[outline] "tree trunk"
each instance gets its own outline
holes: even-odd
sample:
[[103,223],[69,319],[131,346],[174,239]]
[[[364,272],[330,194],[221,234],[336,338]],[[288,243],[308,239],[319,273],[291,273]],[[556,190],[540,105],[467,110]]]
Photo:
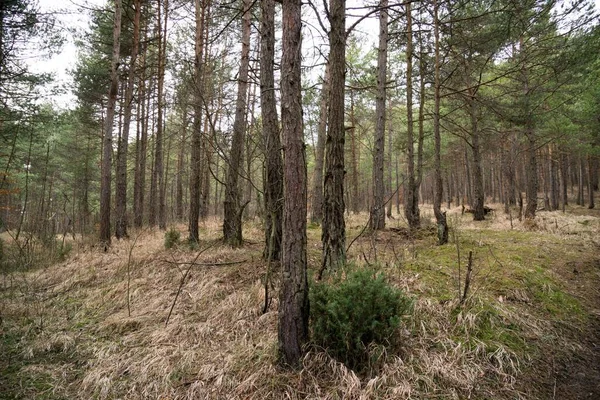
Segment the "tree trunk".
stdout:
[[440,78],[441,61],[440,56],[438,6],[437,0],[434,0],[434,37],[435,55],[434,78],[434,110],[433,114],[434,146],[434,187],[433,210],[436,218],[437,228],[438,244],[441,245],[448,243],[448,230],[446,214],[441,212],[441,207],[443,192],[443,187],[441,165],[441,146],[440,123],[440,102],[441,98],[440,87],[441,83]]
[[473,154],[473,201],[472,205],[473,211],[473,217],[474,221],[481,221],[485,219],[484,206],[484,189],[482,168],[481,151],[479,140],[478,115],[477,106],[474,93],[468,100],[471,123],[471,146]]
[[265,157],[266,179],[264,183],[265,189],[265,249],[263,253],[265,259],[280,260],[282,234],[283,200],[283,178],[282,173],[283,167],[275,91],[274,70],[275,38],[275,0],[261,0],[261,42],[260,75],[262,130],[264,144]]
[[320,224],[323,218],[323,169],[324,161],[325,143],[327,132],[328,109],[330,80],[329,67],[329,63],[326,63],[321,92],[319,115],[318,132],[315,159],[315,165],[313,181],[313,198],[311,214],[311,223]]
[[133,26],[133,41],[129,63],[129,67],[125,97],[125,105],[123,121],[123,127],[117,153],[116,187],[115,198],[115,235],[117,239],[127,237],[127,164],[128,144],[132,110],[133,104],[133,95],[136,63],[139,46],[140,18],[141,14],[141,0],[134,1],[135,12]]
[[369,225],[371,230],[381,230],[385,228],[385,215],[384,192],[385,191],[384,178],[385,132],[386,116],[387,45],[388,37],[388,9],[387,11],[388,0],[380,0],[379,21],[379,40],[377,66],[378,73],[377,78],[376,113],[376,123],[374,139],[373,160],[373,166],[372,171],[373,175],[373,193]]
[[413,88],[412,75],[413,70],[412,65],[413,50],[412,37],[412,27],[411,4],[407,2],[406,6],[407,30],[406,61],[406,77],[407,93],[406,97],[407,111],[407,179],[405,194],[405,215],[409,225],[410,229],[418,229],[420,226],[420,219],[417,187],[417,178],[415,172],[414,141],[413,113],[412,106],[413,108],[412,92]]
[[190,206],[188,218],[189,243],[199,243],[199,229],[198,224],[200,211],[201,189],[201,177],[202,125],[203,79],[203,73],[202,69],[203,61],[204,32],[203,27],[204,22],[205,10],[200,0],[195,0],[195,49],[194,72],[195,85],[194,88],[194,117],[192,131],[192,137],[190,161],[191,167],[189,184]]
[[251,10],[252,2],[248,0],[243,0],[242,33],[241,41],[242,45],[240,66],[238,76],[238,88],[236,104],[236,110],[233,128],[232,142],[231,147],[225,186],[224,215],[223,229],[224,241],[229,245],[233,247],[241,246],[243,243],[242,232],[242,215],[240,203],[240,189],[238,183],[242,158],[246,117],[246,103],[248,83],[249,60],[251,25]]
[[358,159],[359,155],[356,136],[357,126],[358,124],[356,120],[355,113],[354,90],[350,90],[350,125],[349,129],[350,137],[350,158],[351,180],[351,198],[348,202],[350,208],[354,214],[358,214],[360,212],[362,205],[359,193],[359,178]]
[[[138,131],[136,134],[136,150],[134,180],[134,201],[133,203],[134,225],[137,229],[143,226],[145,187],[148,135],[148,120],[149,98],[146,83],[146,61],[147,45],[142,45],[140,68],[141,68],[141,76],[139,81],[138,108]],[[145,28],[144,35],[144,44],[147,40],[147,31]]]
[[115,0],[115,7],[113,31],[113,45],[111,69],[111,82],[108,94],[108,102],[105,120],[103,143],[103,157],[101,167],[101,184],[100,207],[100,240],[106,250],[110,244],[111,238],[110,222],[111,190],[111,167],[114,117],[118,88],[118,74],[120,43],[122,5],[120,0]]
[[309,311],[306,242],[307,192],[307,179],[302,118],[301,77],[301,0],[283,0],[283,15],[282,19],[283,31],[283,43],[281,69],[282,111],[282,120],[284,144],[284,200],[282,254],[282,278],[279,311],[278,342],[280,355],[283,363],[298,368],[303,352],[303,346],[308,340],[308,327]]
[[528,145],[527,154],[528,158],[527,175],[526,173],[527,181],[526,191],[527,203],[524,214],[524,219],[534,219],[537,208],[537,197],[538,187],[537,166],[536,142],[533,130],[533,122],[528,118],[525,134],[528,141]]
[[183,177],[184,169],[185,151],[187,148],[187,126],[188,122],[187,115],[187,106],[183,105],[182,108],[182,134],[179,146],[179,150],[177,158],[176,184],[175,207],[175,213],[177,221],[182,221],[184,217],[183,202],[184,193],[183,188]]
[[164,0],[164,21],[161,20],[161,15],[160,6],[161,0],[158,0],[159,5],[157,14],[159,35],[158,64],[157,121],[157,127],[155,139],[156,143],[155,152],[155,173],[157,177],[158,203],[158,221],[159,229],[166,230],[166,181],[165,181],[163,140],[164,132],[163,116],[164,108],[164,87],[166,54],[168,11],[168,0]]
[[346,36],[345,29],[345,0],[330,0],[330,53],[329,57],[331,82],[330,91],[330,109],[328,123],[328,132],[326,144],[326,164],[324,182],[324,217],[322,231],[323,255],[323,263],[318,277],[320,278],[324,269],[336,270],[345,264],[345,225],[344,214],[345,210],[344,193],[344,147],[345,137],[344,114],[345,70],[346,66],[345,61]]

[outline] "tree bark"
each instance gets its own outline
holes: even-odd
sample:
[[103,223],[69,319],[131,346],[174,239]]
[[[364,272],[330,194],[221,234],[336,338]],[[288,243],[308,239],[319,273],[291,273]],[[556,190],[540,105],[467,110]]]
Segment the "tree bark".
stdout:
[[469,96],[468,104],[471,123],[471,147],[473,155],[473,201],[472,205],[473,211],[473,221],[481,221],[485,219],[484,206],[484,190],[481,155],[480,136],[478,124],[478,113],[475,93]]
[[445,245],[448,241],[448,230],[446,214],[441,212],[441,207],[443,192],[443,187],[441,165],[441,145],[440,122],[440,102],[441,98],[440,87],[441,86],[440,77],[441,61],[440,56],[438,6],[437,0],[433,0],[434,10],[434,43],[435,55],[434,78],[434,110],[433,114],[434,146],[434,188],[433,209],[437,224],[438,245]]
[[242,230],[242,216],[240,202],[240,189],[238,183],[242,158],[246,117],[246,103],[248,83],[249,60],[251,25],[251,12],[250,8],[253,4],[248,0],[243,0],[242,33],[241,41],[242,45],[240,66],[238,76],[238,88],[236,104],[236,110],[234,122],[231,148],[226,179],[225,191],[223,233],[225,243],[233,247],[237,247],[243,245]]
[[381,230],[385,228],[385,214],[384,193],[385,189],[384,180],[385,129],[386,121],[386,101],[387,55],[388,27],[388,9],[387,11],[388,0],[380,0],[379,23],[379,40],[377,66],[377,84],[376,107],[376,123],[374,139],[373,160],[373,194],[369,224],[370,230]]
[[189,184],[190,206],[188,218],[188,228],[189,234],[188,241],[191,243],[199,243],[199,229],[198,224],[200,212],[201,190],[201,177],[202,127],[203,79],[202,72],[204,37],[204,32],[203,28],[205,12],[205,8],[200,0],[195,0],[195,45],[194,78],[195,82],[194,91],[194,117],[192,131],[192,137],[190,161],[191,167]]
[[260,75],[262,130],[264,144],[265,157],[266,179],[264,183],[265,189],[265,248],[263,254],[265,259],[279,260],[281,250],[283,206],[283,161],[281,153],[281,145],[275,93],[274,70],[275,38],[275,0],[261,0],[261,42]]
[[413,70],[412,63],[413,52],[412,35],[412,26],[411,3],[406,3],[407,33],[406,56],[406,77],[407,93],[406,97],[407,113],[407,182],[405,188],[405,216],[408,222],[410,229],[418,229],[420,226],[420,219],[417,186],[417,178],[415,172],[413,111],[413,98],[412,93],[413,87],[412,74]]
[[121,137],[118,145],[117,158],[116,182],[115,203],[115,235],[117,239],[127,237],[127,164],[128,144],[133,102],[133,95],[136,64],[139,46],[140,19],[141,13],[141,0],[135,0],[134,5],[135,11],[133,25],[133,41],[129,63],[129,67],[125,97],[125,105]]
[[283,39],[281,84],[282,96],[282,120],[284,144],[284,199],[282,254],[282,284],[280,298],[278,336],[279,350],[282,362],[288,366],[299,367],[304,345],[308,340],[308,326],[309,310],[306,245],[307,189],[307,177],[303,137],[301,83],[301,0],[283,0]]
[[328,123],[328,131],[326,145],[326,163],[324,183],[324,217],[322,231],[323,255],[323,262],[318,275],[319,279],[326,268],[333,272],[345,264],[345,225],[344,214],[345,210],[344,193],[344,151],[345,135],[344,116],[345,70],[345,50],[346,44],[345,21],[345,0],[330,0],[330,53],[329,57],[331,82],[330,93],[330,109]]
[[164,117],[164,85],[166,57],[167,32],[168,12],[168,0],[164,0],[164,22],[161,18],[160,6],[161,0],[158,0],[159,5],[157,14],[159,35],[158,67],[157,118],[157,127],[155,139],[156,140],[155,155],[155,173],[157,177],[158,203],[158,221],[159,229],[166,230],[166,184],[164,166],[164,125],[163,121]]
[[100,208],[100,240],[105,249],[110,245],[111,240],[110,217],[111,195],[111,168],[113,133],[113,126],[118,87],[118,71],[120,46],[121,24],[122,7],[121,0],[115,0],[114,24],[113,29],[113,44],[111,68],[111,82],[108,94],[108,102],[104,128],[103,147],[103,157],[101,167],[101,185]]
[[325,69],[322,86],[319,113],[319,121],[317,135],[317,141],[315,159],[315,165],[313,181],[313,197],[311,217],[311,223],[320,224],[323,218],[323,173],[325,146],[327,131],[328,109],[330,80],[329,63],[327,63]]

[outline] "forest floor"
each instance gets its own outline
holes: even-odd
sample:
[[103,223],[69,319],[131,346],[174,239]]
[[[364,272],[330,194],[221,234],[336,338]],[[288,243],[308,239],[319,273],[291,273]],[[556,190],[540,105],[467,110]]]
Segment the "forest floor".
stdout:
[[[388,229],[371,235],[363,232],[367,214],[347,216],[348,259],[358,266],[367,264],[383,271],[390,282],[414,300],[414,310],[397,332],[402,345],[364,375],[357,375],[319,349],[310,346],[300,371],[283,370],[277,364],[277,298],[263,315],[265,263],[262,259],[263,235],[259,221],[246,221],[244,232],[247,241],[241,249],[231,249],[220,244],[220,221],[210,220],[202,225],[200,246],[193,250],[184,245],[165,250],[163,232],[146,230],[132,233],[129,240],[116,241],[106,254],[83,240],[65,239],[72,249],[63,261],[54,263],[32,242],[23,243],[19,253],[4,233],[0,285],[0,399],[64,399],[87,398],[110,399],[405,399],[600,399],[600,211],[572,206],[565,213],[540,211],[534,224],[526,225],[502,213],[500,204],[486,221],[475,223],[457,207],[449,211],[450,245],[437,247],[430,208],[422,207],[424,230],[409,236],[401,216],[388,221]],[[320,227],[308,226],[308,256],[311,275],[319,268],[321,256]],[[470,291],[464,304],[459,304],[469,252],[473,252],[473,273]],[[185,226],[175,226],[185,236]]]

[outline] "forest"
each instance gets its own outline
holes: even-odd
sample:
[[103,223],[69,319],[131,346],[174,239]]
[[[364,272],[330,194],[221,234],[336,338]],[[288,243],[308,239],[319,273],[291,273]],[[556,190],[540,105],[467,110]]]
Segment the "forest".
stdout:
[[[405,0],[82,0],[61,4],[44,0],[0,0],[0,399],[600,399],[600,180],[600,2],[589,0]],[[39,67],[53,63],[69,78],[65,81]],[[75,56],[63,56],[70,45]]]

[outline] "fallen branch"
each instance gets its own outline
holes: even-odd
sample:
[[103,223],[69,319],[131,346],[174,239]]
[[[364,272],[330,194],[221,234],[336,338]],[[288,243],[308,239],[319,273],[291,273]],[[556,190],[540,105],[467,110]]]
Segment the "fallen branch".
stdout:
[[177,300],[179,296],[185,281],[193,265],[195,265],[196,260],[198,259],[200,255],[209,249],[215,246],[219,242],[214,242],[203,249],[196,255],[196,256],[192,263],[186,263],[190,265],[189,266],[181,280],[178,290],[171,306],[167,317],[165,323],[165,327],[167,326],[171,315]]
[[472,257],[473,253],[472,251],[469,251],[467,270],[465,278],[464,290],[463,295],[460,301],[460,304],[463,304],[468,296],[468,292],[470,285],[472,273],[473,261]]

